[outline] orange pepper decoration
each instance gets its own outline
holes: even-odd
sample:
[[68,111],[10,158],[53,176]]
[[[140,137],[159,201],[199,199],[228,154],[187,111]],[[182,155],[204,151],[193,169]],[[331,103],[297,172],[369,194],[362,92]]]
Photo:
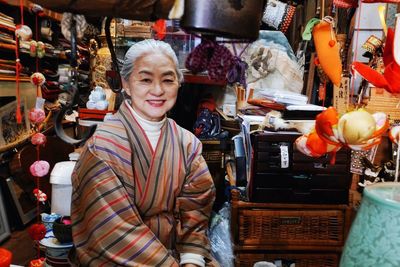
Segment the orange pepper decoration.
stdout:
[[319,60],[320,64],[326,75],[327,75],[334,85],[339,86],[341,81],[342,67],[340,55],[340,48],[338,43],[336,37],[333,27],[333,19],[329,17],[325,17],[321,22],[314,26],[312,34],[316,50]]

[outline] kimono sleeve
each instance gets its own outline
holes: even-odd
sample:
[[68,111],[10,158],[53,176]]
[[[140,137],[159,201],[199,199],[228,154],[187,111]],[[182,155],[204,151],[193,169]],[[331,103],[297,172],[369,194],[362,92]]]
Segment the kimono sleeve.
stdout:
[[212,208],[215,198],[215,189],[214,184],[206,163],[201,153],[201,142],[190,167],[190,170],[185,180],[176,202],[176,207],[178,210],[179,218],[177,228],[177,242],[176,246],[179,253],[194,253],[204,256],[207,262],[213,259],[210,254],[210,243],[206,233]]
[[121,182],[110,166],[90,149],[86,149],[82,155],[73,173],[73,191],[71,212],[73,239],[76,250],[75,254],[80,266],[109,266],[113,265],[124,266],[178,266],[176,261],[146,225],[142,221],[133,201]]

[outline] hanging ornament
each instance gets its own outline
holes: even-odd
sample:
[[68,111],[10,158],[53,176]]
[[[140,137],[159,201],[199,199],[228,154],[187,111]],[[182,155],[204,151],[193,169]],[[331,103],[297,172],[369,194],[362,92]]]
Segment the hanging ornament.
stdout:
[[40,86],[44,84],[46,80],[44,75],[43,74],[39,72],[36,72],[32,74],[30,78],[31,83],[35,85],[36,86]]
[[43,192],[37,188],[36,187],[33,191],[33,193],[36,198],[39,202],[45,202],[47,199],[47,195]]
[[41,133],[37,133],[33,135],[31,139],[31,143],[34,145],[44,145],[46,143],[47,139],[45,135]]
[[15,33],[17,37],[21,40],[25,41],[29,41],[32,37],[32,31],[29,26],[25,25],[17,25],[16,28]]
[[29,227],[28,232],[30,236],[33,240],[38,241],[44,238],[46,233],[46,228],[44,224],[40,223],[36,223]]
[[49,163],[46,161],[40,160],[36,160],[30,167],[30,172],[33,176],[38,177],[42,177],[48,174],[50,167]]
[[29,120],[34,124],[38,124],[42,123],[45,119],[46,116],[44,110],[38,108],[34,108],[29,111]]

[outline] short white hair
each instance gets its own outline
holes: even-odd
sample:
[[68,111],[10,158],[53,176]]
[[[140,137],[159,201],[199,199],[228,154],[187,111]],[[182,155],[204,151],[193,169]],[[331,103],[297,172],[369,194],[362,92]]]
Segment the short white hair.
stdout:
[[133,69],[136,62],[140,57],[148,53],[156,53],[154,52],[162,53],[168,57],[174,62],[175,68],[178,78],[179,84],[183,81],[183,74],[179,67],[179,63],[176,55],[174,51],[168,43],[162,41],[151,39],[145,39],[147,40],[140,41],[132,45],[128,50],[125,55],[123,65],[121,71],[121,75],[124,80],[128,81]]

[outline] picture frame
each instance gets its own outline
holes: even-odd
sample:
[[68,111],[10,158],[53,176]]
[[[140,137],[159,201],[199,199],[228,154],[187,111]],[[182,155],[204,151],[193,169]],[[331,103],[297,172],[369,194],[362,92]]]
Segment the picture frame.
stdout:
[[12,101],[0,107],[0,147],[6,147],[15,143],[28,137],[30,133],[30,124],[28,118],[28,113],[25,108],[25,101],[22,97],[20,104],[21,107],[22,123],[18,125],[16,118],[17,100]]
[[11,233],[10,228],[8,222],[7,216],[4,204],[3,196],[1,190],[0,191],[0,243],[4,241],[6,239],[11,236]]
[[31,193],[34,187],[34,184],[28,183],[25,180],[22,184],[15,181],[14,177],[9,176],[6,180],[6,183],[10,193],[17,212],[20,220],[23,225],[26,225],[34,219],[37,215],[37,206],[36,201]]

